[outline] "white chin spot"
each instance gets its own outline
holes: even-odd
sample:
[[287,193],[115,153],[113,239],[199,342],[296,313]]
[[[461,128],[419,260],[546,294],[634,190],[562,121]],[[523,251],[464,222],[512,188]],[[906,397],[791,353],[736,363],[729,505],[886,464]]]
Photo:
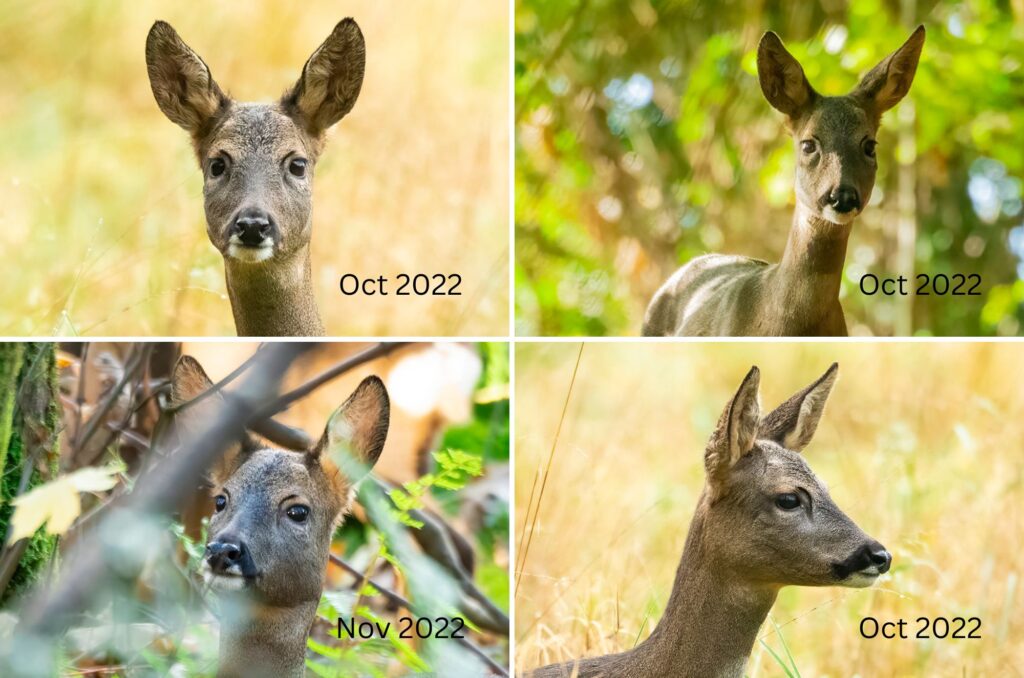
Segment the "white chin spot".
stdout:
[[273,254],[273,245],[265,245],[258,247],[249,247],[230,243],[228,249],[228,255],[233,258],[248,263],[258,263],[271,258]]
[[830,206],[826,206],[822,212],[823,218],[833,223],[844,225],[851,223],[860,212],[857,210],[851,210],[850,212],[842,213],[837,212]]
[[857,588],[864,588],[869,587],[876,582],[879,577],[878,574],[863,572],[858,572],[853,574],[848,578],[840,583],[843,587]]
[[240,576],[218,575],[208,572],[204,572],[203,577],[206,583],[214,590],[234,592],[243,590],[246,586],[246,580]]

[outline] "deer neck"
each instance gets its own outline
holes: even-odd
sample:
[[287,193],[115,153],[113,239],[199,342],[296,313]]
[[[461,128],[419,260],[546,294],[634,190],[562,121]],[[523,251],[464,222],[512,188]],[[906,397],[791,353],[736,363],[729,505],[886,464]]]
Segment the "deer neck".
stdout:
[[225,258],[226,281],[238,336],[322,336],[324,331],[313,292],[309,245],[284,258],[253,264]]
[[829,314],[837,311],[841,314],[838,299],[849,237],[852,224],[839,225],[810,214],[805,208],[798,206],[782,260],[775,269],[770,281],[770,297],[776,301],[777,311],[786,316],[796,315],[805,323],[813,324],[827,318]]
[[233,678],[247,676],[297,678],[305,676],[305,658],[308,633],[315,617],[317,602],[306,602],[293,607],[284,608],[258,605],[233,618],[222,622],[220,636],[218,678]]
[[706,676],[716,678],[742,677],[758,632],[777,596],[777,588],[741,582],[713,557],[707,541],[703,514],[699,510],[691,527],[664,615],[653,633],[637,650],[643,664],[653,675],[674,676]]

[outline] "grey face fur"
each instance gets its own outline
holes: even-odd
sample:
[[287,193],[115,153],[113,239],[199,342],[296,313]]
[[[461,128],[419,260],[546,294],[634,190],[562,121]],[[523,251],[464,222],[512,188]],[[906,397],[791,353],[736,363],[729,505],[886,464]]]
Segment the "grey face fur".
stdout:
[[876,135],[882,113],[897,104],[908,92],[915,74],[925,35],[924,28],[920,26],[902,46],[870,71],[849,96],[823,97],[811,87],[799,63],[785,48],[776,33],[766,33],[759,44],[757,62],[761,88],[770,105],[785,114],[794,139],[797,162],[796,192],[799,205],[810,215],[836,224],[848,224],[861,212],[871,197],[877,166],[875,154]]
[[726,409],[706,449],[706,536],[710,541],[707,552],[714,553],[721,568],[748,583],[773,586],[792,585],[815,586],[823,585],[868,586],[890,567],[891,556],[878,541],[872,540],[835,505],[827,490],[798,452],[810,442],[837,374],[835,364],[822,377],[762,419],[758,402],[759,371],[753,368]]
[[[270,447],[247,437],[209,473],[215,510],[210,520],[203,576],[212,587],[225,593],[242,592],[246,599],[260,606],[287,608],[319,600],[333,532],[350,505],[354,483],[379,459],[388,431],[390,405],[384,385],[377,377],[367,377],[331,417],[318,444],[303,454]],[[197,361],[186,356],[179,360],[172,379],[173,401],[179,405],[207,391],[213,385]],[[184,410],[181,425],[194,432],[201,420],[214,415],[220,395],[213,395]],[[344,461],[346,472],[336,465]]]
[[350,111],[360,92],[365,68],[365,44],[359,28],[352,19],[344,19],[307,62],[298,81],[278,102],[267,104],[237,103],[224,93],[214,80],[206,64],[166,22],[156,22],[147,37],[146,58],[153,93],[164,115],[190,133],[204,177],[204,195],[208,234],[213,245],[228,259],[255,265],[274,259],[285,259],[309,246],[311,232],[312,177],[316,161],[323,146],[325,131]]

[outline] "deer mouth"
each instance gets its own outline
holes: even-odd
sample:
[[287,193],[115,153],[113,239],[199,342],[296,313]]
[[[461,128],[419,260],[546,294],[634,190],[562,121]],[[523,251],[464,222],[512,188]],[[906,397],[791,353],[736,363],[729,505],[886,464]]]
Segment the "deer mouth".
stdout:
[[846,225],[852,222],[859,215],[860,210],[856,208],[852,208],[845,211],[840,211],[829,205],[823,208],[822,213],[823,218],[830,222],[841,225]]
[[204,582],[211,588],[215,590],[229,592],[246,590],[254,585],[257,578],[255,575],[244,575],[236,573],[226,572],[215,572],[209,568],[205,568],[203,574]]

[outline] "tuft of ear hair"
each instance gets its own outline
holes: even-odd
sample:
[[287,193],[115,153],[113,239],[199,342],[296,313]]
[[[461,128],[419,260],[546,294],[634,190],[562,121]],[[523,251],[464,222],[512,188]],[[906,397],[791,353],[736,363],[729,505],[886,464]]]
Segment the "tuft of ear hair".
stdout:
[[190,133],[196,142],[203,137],[210,128],[214,119],[230,105],[230,99],[221,90],[213,78],[205,62],[180,37],[171,25],[163,21],[157,21],[152,26],[146,40],[146,63],[152,91],[160,109],[170,120]]
[[365,42],[360,28],[352,18],[347,18],[338,23],[325,41],[308,59],[297,82],[282,98],[281,104],[285,111],[305,127],[308,133],[315,137],[319,136],[351,111],[361,90],[365,69]]
[[923,25],[919,25],[903,45],[887,57],[867,73],[852,93],[853,96],[873,105],[877,116],[895,106],[909,91],[914,78],[925,39],[926,32]]
[[361,480],[376,463],[383,449],[389,427],[390,405],[388,394],[382,380],[376,376],[369,376],[363,380],[351,395],[332,415],[318,444],[306,454],[306,462],[310,465],[321,465],[324,456],[338,466],[351,481]]
[[787,400],[766,416],[761,423],[758,436],[775,442],[788,449],[799,452],[809,444],[815,433],[829,395],[837,378],[838,364],[834,362],[819,379]]

